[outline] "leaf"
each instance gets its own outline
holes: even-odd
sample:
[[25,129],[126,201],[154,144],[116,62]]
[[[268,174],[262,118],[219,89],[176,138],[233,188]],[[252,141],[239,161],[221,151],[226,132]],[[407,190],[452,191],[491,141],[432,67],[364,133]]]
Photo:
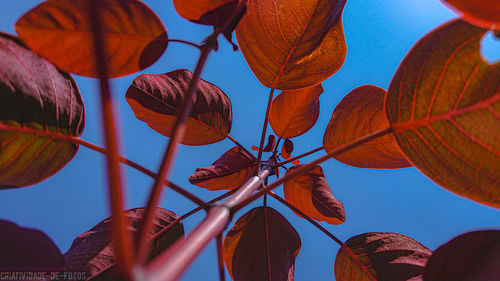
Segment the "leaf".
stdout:
[[[376,131],[388,128],[390,126],[384,110],[384,100],[387,92],[383,89],[372,85],[364,85],[353,90],[336,106],[323,138],[323,144],[327,153],[331,153],[337,148]],[[357,147],[344,153],[334,156],[335,159],[345,164],[361,168],[402,168],[411,166],[396,141],[394,136],[391,134],[373,140]]]
[[475,0],[441,0],[446,4],[463,15],[463,19],[471,23],[480,27],[491,29],[500,29],[500,2],[497,0],[483,0],[479,1]]
[[32,272],[37,271],[61,271],[64,264],[64,258],[55,244],[46,234],[40,231],[32,229],[20,227],[13,223],[4,220],[0,220],[0,271],[28,271]]
[[389,233],[376,232],[372,233],[367,233],[355,236],[346,241],[344,246],[339,249],[335,261],[334,270],[336,281],[362,281],[366,280],[401,281],[407,280],[416,281],[421,280],[424,267],[432,252],[417,241],[407,236],[396,233]]
[[[51,0],[42,3],[23,16],[16,24],[16,31],[24,42],[36,52],[47,58],[66,71],[89,77],[98,77],[90,21],[89,12],[89,0],[70,1],[64,0]],[[107,64],[110,77],[118,77],[134,73],[146,68],[154,63],[164,52],[168,43],[167,33],[161,22],[152,10],[140,1],[134,0],[99,0],[103,35],[106,41]]]
[[[268,137],[268,141],[266,145],[263,149],[262,151],[265,152],[272,152],[275,147],[276,143],[276,139],[274,135],[269,135]],[[257,151],[259,151],[259,147],[258,147],[254,145],[252,146],[252,150]]]
[[260,0],[258,1],[249,1],[246,15],[242,19],[236,29],[238,43],[247,62],[253,72],[264,86],[275,89],[290,90],[312,86],[322,82],[339,70],[345,59],[347,49],[343,31],[341,16],[346,0]]
[[291,153],[293,152],[294,146],[292,141],[288,139],[286,139],[282,147],[281,155],[285,160],[291,159]]
[[[318,164],[313,169],[294,178],[284,183],[284,188],[283,186],[285,200],[287,201],[316,221],[324,221],[330,224],[337,225],[345,222],[346,218],[345,210],[341,201],[335,198],[327,181],[326,180],[323,170]],[[291,168],[287,171],[287,174],[302,166],[298,165]]]
[[276,143],[276,139],[274,135],[269,135],[268,137],[268,141],[266,145],[263,150],[263,152],[272,152],[274,148]]
[[399,145],[410,161],[426,175],[443,187],[462,196],[490,206],[500,207],[500,123],[500,63],[489,65],[480,57],[480,42],[486,30],[471,25],[460,20],[456,20],[442,26],[425,37],[416,44],[401,64],[390,86],[386,101],[386,111]]
[[500,231],[496,230],[487,230],[466,233],[455,238],[438,248],[430,258],[424,271],[424,281],[439,280],[473,281],[474,280],[496,280],[500,275]]
[[276,134],[279,137],[287,139],[301,135],[305,133],[314,126],[318,119],[320,110],[319,96],[324,92],[322,85],[318,84],[316,86],[294,90],[284,91],[277,96],[273,101],[270,109],[269,122],[273,130]]
[[294,272],[295,260],[301,248],[301,243],[299,235],[286,219],[274,209],[267,207],[258,207],[251,210],[239,218],[233,227],[227,234],[224,240],[223,249],[223,257],[229,273],[232,279],[236,281],[246,281],[269,280],[268,276],[270,275],[272,280],[286,280],[290,281],[294,280]]
[[[126,98],[136,117],[145,122],[153,129],[163,135],[170,137],[179,112],[182,107],[183,101],[193,75],[189,70],[182,69],[162,74],[142,74],[134,79],[126,94]],[[193,101],[193,108],[186,124],[186,129],[181,144],[190,145],[205,145],[224,140],[231,129],[232,119],[232,106],[228,96],[216,86],[200,78],[198,88]]]
[[[115,265],[116,259],[111,245],[112,241],[110,234],[111,230],[111,217],[96,225],[95,227],[77,237],[73,242],[70,249],[64,255],[66,261],[65,266],[65,271],[76,272],[85,272],[88,279],[93,278],[92,280],[116,280],[117,276],[112,267]],[[152,243],[152,251],[149,259],[151,259],[159,254],[177,240],[183,237],[184,233],[182,223],[178,223],[166,231],[164,229],[178,218],[176,214],[168,210],[157,208],[154,226],[151,230],[150,237],[157,234]],[[141,219],[145,212],[145,208],[137,208],[124,211],[126,217],[129,221],[129,229],[134,235],[138,235],[138,229]]]
[[78,150],[79,145],[60,141],[54,137],[76,137],[82,134],[84,126],[84,106],[77,85],[70,75],[59,70],[54,66],[25,47],[18,38],[0,32],[0,188],[22,187],[37,183],[51,176],[64,167],[74,156]]
[[231,14],[238,3],[238,0],[173,0],[174,7],[181,17],[193,22],[206,25],[212,25],[219,28]]
[[189,178],[190,183],[211,190],[232,190],[241,186],[252,175],[256,162],[255,157],[239,147],[240,146],[236,146],[226,152],[210,166],[197,168],[196,170]]

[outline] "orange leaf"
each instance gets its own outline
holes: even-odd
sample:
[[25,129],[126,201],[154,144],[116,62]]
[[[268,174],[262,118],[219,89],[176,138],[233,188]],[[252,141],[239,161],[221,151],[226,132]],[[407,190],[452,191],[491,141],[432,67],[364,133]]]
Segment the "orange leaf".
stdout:
[[437,183],[447,189],[465,197],[490,206],[500,207],[500,63],[490,65],[481,58],[480,51],[480,42],[486,30],[474,26],[460,20],[455,20],[442,26],[426,36],[415,45],[401,64],[391,83],[386,100],[386,111],[399,144],[409,160],[425,174]]
[[238,146],[236,146],[226,152],[209,167],[205,167],[197,168],[195,172],[189,177],[189,181],[193,184],[211,190],[231,190],[239,187],[251,176],[257,161],[254,156],[249,154]]
[[301,248],[301,241],[299,236],[293,227],[282,215],[272,208],[266,207],[257,207],[248,212],[238,219],[233,227],[227,234],[224,240],[223,249],[223,257],[229,273],[233,280],[237,281],[258,280],[269,280],[270,275],[272,280],[284,280],[293,281],[295,260]]
[[[306,214],[315,220],[320,221],[324,221],[330,224],[338,225],[345,222],[346,216],[342,202],[335,198],[328,183],[327,182],[322,168],[318,165],[308,172],[300,175],[284,183],[284,195],[286,200]],[[300,165],[291,168],[286,172],[288,173],[300,167]]]
[[374,233],[367,233],[355,236],[346,241],[344,246],[340,248],[335,259],[334,272],[336,281],[353,281],[402,280],[415,281],[422,280],[422,276],[425,265],[432,253],[433,252],[411,237],[396,233],[388,233],[376,232]]
[[[187,91],[193,75],[189,70],[182,69],[163,74],[142,74],[133,81],[126,94],[127,101],[134,112],[137,118],[147,123],[152,129],[165,136],[170,137],[179,112],[182,107],[184,96]],[[188,119],[184,136],[180,143],[187,145],[205,145],[224,140],[231,129],[232,121],[232,107],[228,96],[216,86],[200,78],[198,84],[197,92],[194,99],[192,111]]]
[[277,96],[273,101],[270,109],[269,122],[273,130],[277,136],[286,139],[295,137],[303,134],[313,127],[318,119],[320,110],[319,96],[323,93],[323,88],[321,84],[316,85],[316,86],[294,90],[284,91]]
[[[89,0],[70,1],[64,0],[52,0],[44,2],[27,13],[16,24],[16,30],[23,41],[32,49],[53,62],[62,69],[80,75],[91,77],[98,77],[94,54],[93,40],[88,12]],[[142,2],[135,0],[100,0],[99,4],[101,8],[103,23],[101,27],[106,41],[107,64],[110,77],[117,77],[135,73],[153,64],[163,53],[167,46],[168,41],[166,31],[158,17]]]
[[463,15],[463,19],[471,23],[480,27],[491,29],[500,29],[500,1],[496,0],[441,0],[446,4],[456,10]]
[[18,38],[0,32],[0,188],[22,187],[38,183],[54,174],[65,166],[77,153],[79,145],[58,140],[54,136],[79,137],[83,132],[85,120],[84,105],[79,90],[71,75],[61,71],[49,62],[25,47]]
[[[387,92],[384,89],[371,85],[365,85],[352,90],[337,106],[328,125],[323,138],[323,144],[327,153],[330,153],[339,147],[378,130],[387,129],[389,125],[384,109],[384,100]],[[334,157],[337,160],[348,165],[361,168],[401,168],[411,166],[402,152],[393,135],[385,135]]]
[[246,60],[253,72],[264,86],[275,89],[288,90],[302,88],[315,85],[325,80],[339,70],[345,59],[347,49],[343,31],[341,16],[346,0],[261,0],[257,1],[249,1],[247,12],[236,29],[236,34],[239,45]]

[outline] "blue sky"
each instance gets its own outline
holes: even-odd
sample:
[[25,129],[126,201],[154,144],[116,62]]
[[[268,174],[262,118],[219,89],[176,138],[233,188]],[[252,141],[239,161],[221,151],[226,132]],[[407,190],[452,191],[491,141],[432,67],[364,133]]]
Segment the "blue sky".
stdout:
[[[433,250],[456,235],[472,230],[499,226],[500,211],[457,196],[436,185],[414,168],[391,170],[357,169],[331,159],[322,165],[334,195],[344,203],[348,220],[340,226],[322,225],[343,240],[362,233],[377,231],[402,233],[412,237]],[[349,0],[344,11],[343,20],[348,49],[346,61],[342,69],[324,83],[325,92],[321,97],[321,115],[315,127],[304,135],[294,139],[296,155],[321,146],[324,131],[336,105],[349,91],[361,85],[372,84],[387,89],[400,62],[417,40],[436,27],[456,16],[437,0],[410,1],[406,0]],[[82,147],[75,158],[62,171],[38,185],[20,189],[2,190],[0,197],[0,218],[12,221],[22,226],[40,229],[49,235],[63,252],[67,251],[75,237],[109,216],[104,161],[101,155]],[[233,107],[233,126],[231,135],[248,148],[252,145],[258,145],[269,89],[261,86],[246,64],[240,52],[233,52],[230,45],[221,40],[220,51],[211,55],[202,77],[220,87],[231,99]],[[123,137],[123,149],[125,156],[156,171],[168,139],[160,135],[135,118],[124,97],[127,88],[138,73],[126,77],[113,80],[112,85],[121,122],[120,126]],[[296,280],[333,280],[333,262],[339,247],[320,232],[271,198],[269,204],[281,212],[297,230],[302,240],[302,248],[296,262]],[[181,146],[172,176],[173,181],[208,201],[221,194],[191,185],[186,179],[199,166],[207,166],[234,145],[228,139],[219,143],[200,147]],[[170,1],[144,0],[158,15],[168,30],[169,37],[199,42],[211,33],[211,28],[190,23],[177,15]],[[102,146],[102,138],[99,118],[97,80],[75,76],[86,105],[86,127],[82,138]],[[148,73],[162,73],[181,68],[193,69],[199,52],[192,47],[171,43],[161,59],[144,71]],[[152,182],[148,177],[125,167],[127,184],[127,206],[131,208],[144,206]],[[14,33],[14,22],[41,0],[0,0],[0,31]],[[217,280],[217,274],[215,246],[211,244],[200,256],[184,276],[183,280]],[[196,206],[168,189],[163,196],[161,206],[182,215]],[[491,41],[485,48],[488,58],[500,57],[500,43]],[[184,221],[185,231],[190,231],[204,216],[202,212]],[[302,160],[303,163],[325,154],[321,152]],[[262,202],[260,201],[242,210],[241,214]]]

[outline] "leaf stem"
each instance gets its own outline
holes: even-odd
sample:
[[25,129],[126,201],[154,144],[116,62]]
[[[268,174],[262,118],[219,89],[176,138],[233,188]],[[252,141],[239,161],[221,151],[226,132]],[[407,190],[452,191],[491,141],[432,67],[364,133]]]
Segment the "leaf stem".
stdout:
[[319,151],[323,150],[324,148],[324,146],[320,146],[322,147],[319,147],[310,151],[294,157],[285,161],[283,161],[277,164],[277,166],[282,166],[291,162],[307,156]]
[[[21,127],[8,125],[4,124],[0,124],[0,130],[14,131],[47,137],[52,139],[70,143],[78,144],[88,148],[94,151],[107,155],[107,151],[105,148],[101,147],[89,142],[73,136],[65,135],[48,131],[43,131],[26,127]],[[197,197],[193,194],[187,191],[174,183],[170,181],[166,180],[166,185],[168,186],[178,193],[205,209],[206,209],[210,206],[207,203]],[[118,156],[118,161],[133,168],[142,173],[154,179],[158,176],[155,173],[139,164],[119,155]]]
[[282,139],[283,138],[279,137],[277,142],[276,143],[275,148],[273,152],[273,155],[278,155],[278,147]]
[[227,133],[227,138],[229,139],[238,146],[246,152],[247,154],[251,155],[253,154],[249,151],[235,139],[231,136],[228,134]]
[[172,42],[184,44],[194,47],[198,49],[200,49],[203,47],[195,43],[188,41],[180,39],[169,39],[166,41],[171,42]]
[[106,160],[108,173],[108,177],[109,193],[111,204],[112,221],[111,225],[114,251],[116,255],[119,274],[131,281],[133,278],[133,262],[134,250],[131,243],[131,238],[127,227],[128,223],[123,213],[124,206],[123,187],[124,186],[118,161],[119,150],[118,139],[110,87],[108,80],[109,76],[106,58],[106,46],[103,33],[102,19],[101,10],[99,6],[99,0],[91,0],[88,7],[94,47],[96,58],[97,69],[99,76],[99,83],[101,95],[101,110],[104,134],[107,151],[108,151]]
[[260,162],[262,158],[263,148],[266,134],[268,125],[268,121],[270,112],[270,109],[275,89],[274,88],[270,90],[267,106],[264,123],[263,126],[261,135],[259,148],[257,160],[257,165],[254,172],[255,173],[260,170],[261,163]]
[[278,201],[280,202],[296,213],[297,213],[302,217],[308,221],[317,228],[324,233],[341,246],[345,245],[344,244],[341,240],[327,230],[318,223],[292,204],[277,195],[272,191],[269,191],[269,195],[274,198]]
[[357,139],[347,144],[340,146],[334,150],[330,153],[315,160],[308,164],[302,166],[289,173],[283,177],[277,180],[268,186],[262,189],[258,192],[249,197],[235,205],[232,209],[233,213],[239,210],[255,200],[265,194],[269,191],[277,187],[283,183],[292,179],[297,176],[307,172],[313,169],[315,165],[317,165],[333,157],[350,150],[362,144],[390,133],[392,132],[392,128],[387,128],[382,130],[377,131],[365,136]]

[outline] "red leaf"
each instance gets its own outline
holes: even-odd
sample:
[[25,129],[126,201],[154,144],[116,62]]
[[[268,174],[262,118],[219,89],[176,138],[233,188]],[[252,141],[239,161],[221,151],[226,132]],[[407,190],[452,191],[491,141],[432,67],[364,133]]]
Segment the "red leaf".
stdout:
[[61,71],[47,61],[25,47],[18,38],[0,32],[0,188],[29,186],[46,179],[64,167],[74,156],[78,150],[78,145],[58,140],[54,137],[77,137],[82,134],[84,127],[84,105],[76,83],[70,75]]
[[[70,249],[64,255],[66,261],[65,266],[65,271],[76,272],[85,272],[88,279],[106,281],[118,279],[114,270],[116,258],[112,248],[111,231],[111,217],[101,222],[91,229],[77,237],[74,241]],[[152,240],[152,250],[150,259],[156,256],[171,245],[178,239],[183,237],[184,232],[182,224],[178,223],[166,231],[163,230],[178,218],[176,214],[168,210],[157,208],[156,214],[155,225],[151,230],[150,237],[162,232]],[[138,208],[128,210],[124,212],[126,217],[129,221],[129,229],[135,235],[137,235],[140,222],[145,212],[145,208]]]
[[64,264],[64,258],[55,244],[46,234],[40,231],[32,229],[20,227],[13,223],[4,220],[0,220],[0,272],[5,271],[61,271]]
[[[182,107],[183,101],[193,75],[189,70],[182,69],[163,74],[142,74],[133,81],[126,94],[127,101],[134,112],[137,118],[147,123],[152,129],[165,136],[170,137],[179,111]],[[205,145],[224,140],[231,129],[232,119],[232,107],[228,96],[216,86],[200,78],[193,104],[193,108],[186,124],[186,129],[181,144],[190,145]]]
[[[327,153],[330,153],[339,147],[376,131],[388,128],[389,123],[384,110],[384,100],[387,92],[383,89],[372,85],[364,85],[353,90],[336,106],[323,138],[323,144]],[[411,166],[392,134],[373,140],[334,157],[337,160],[348,165],[361,168],[402,168]]]
[[306,88],[295,90],[284,91],[281,93],[273,100],[269,117],[269,122],[276,135],[282,138],[292,138],[304,134],[314,126],[318,119],[320,110],[319,96],[324,92],[322,85],[318,83],[318,85]]
[[500,105],[500,63],[489,65],[480,55],[480,42],[487,30],[476,27],[460,20],[455,20],[444,25],[427,35],[415,45],[401,64],[391,83],[386,100],[386,112],[399,145],[409,160],[422,172],[444,188],[478,202],[500,208],[500,129],[500,117],[498,109]]
[[291,153],[293,152],[294,146],[292,141],[288,139],[286,139],[282,147],[281,155],[285,160],[291,159]]
[[[22,39],[29,47],[50,60],[66,71],[85,76],[98,77],[90,20],[88,13],[89,0],[68,1],[64,0],[51,0],[44,2],[27,13],[16,24],[16,30]],[[139,0],[100,0],[99,4],[101,8],[103,23],[101,27],[106,41],[107,64],[110,77],[118,77],[134,73],[146,68],[158,60],[165,50],[168,42],[167,33],[161,22],[152,10]]]
[[374,281],[381,280],[387,281],[394,280],[402,281],[406,280],[416,281],[421,280],[424,268],[427,261],[432,253],[432,251],[410,237],[396,233],[366,233],[350,238],[338,252],[335,261],[334,272],[337,281],[359,281],[370,280]]
[[484,28],[493,29],[500,29],[500,2],[497,0],[483,0],[479,1],[475,0],[441,0],[463,15],[463,19],[473,24]]
[[247,12],[240,22],[236,29],[237,39],[242,52],[250,68],[264,86],[271,88],[285,90],[297,89],[312,86],[322,82],[339,70],[345,59],[347,49],[343,31],[341,16],[346,0],[261,0],[257,1],[249,1]]
[[[223,251],[223,255],[226,266],[231,277],[236,281],[261,280],[269,280],[268,276],[270,275],[272,280],[293,280],[295,260],[300,250],[301,244],[300,238],[296,231],[284,217],[275,210],[271,208],[257,207],[240,217],[224,239]],[[267,232],[266,229],[266,220],[267,222]]]
[[269,135],[268,137],[268,141],[266,145],[263,150],[263,152],[272,152],[274,148],[276,143],[276,139],[274,135]]
[[471,280],[497,280],[500,276],[500,231],[496,230],[487,230],[483,231],[470,232],[459,236],[439,247],[432,255],[427,263],[424,273],[424,281],[439,280],[469,281]]
[[244,150],[237,146],[236,146],[226,152],[210,166],[197,168],[195,172],[189,177],[189,181],[193,184],[211,190],[231,190],[240,187],[251,175],[256,164],[256,160],[254,156],[249,154]]
[[[322,168],[318,165],[308,172],[300,175],[284,183],[284,187],[283,187],[285,199],[290,203],[299,209],[313,219],[319,221],[325,221],[331,224],[337,225],[345,222],[346,217],[343,205],[341,201],[335,198],[328,183],[327,182]],[[286,172],[288,173],[296,169],[301,166],[294,166]]]
[[186,19],[196,23],[207,25],[212,25],[219,28],[231,14],[238,3],[238,0],[173,0],[174,6],[179,15]]

